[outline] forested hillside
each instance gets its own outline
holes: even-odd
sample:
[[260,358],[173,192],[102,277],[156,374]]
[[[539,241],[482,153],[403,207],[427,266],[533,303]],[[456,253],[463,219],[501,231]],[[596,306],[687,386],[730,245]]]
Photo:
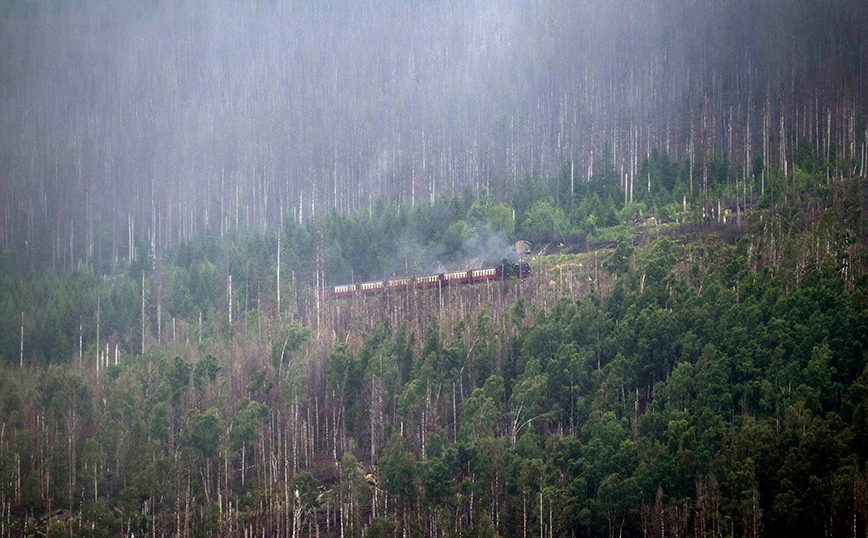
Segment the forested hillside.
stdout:
[[[761,166],[743,183],[712,174],[708,197],[683,193],[691,165],[655,151],[641,166],[653,185],[630,203],[603,169],[579,189],[569,185],[568,163],[557,176],[523,178],[508,203],[468,192],[412,207],[381,201],[346,216],[336,212],[301,224],[288,217],[279,231],[235,226],[221,236],[206,232],[155,257],[142,237],[131,262],[65,272],[45,271],[8,252],[2,259],[0,407],[0,530],[4,535],[301,536],[722,536],[861,535],[868,527],[868,381],[865,371],[868,336],[868,292],[864,180],[847,161],[831,163],[807,143],[795,172]],[[314,293],[316,286],[427,272],[435,267],[497,261],[514,238],[534,239],[531,278],[324,302]]]
[[[446,538],[467,538],[868,536],[868,5],[864,0],[642,0],[501,2],[497,0],[7,0],[0,5],[0,537]],[[531,276],[337,298],[327,287],[513,265],[518,240]]]

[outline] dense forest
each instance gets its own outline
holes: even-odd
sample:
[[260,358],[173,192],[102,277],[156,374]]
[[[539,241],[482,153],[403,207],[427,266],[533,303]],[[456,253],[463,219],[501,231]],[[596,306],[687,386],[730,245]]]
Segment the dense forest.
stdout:
[[[868,246],[865,181],[846,160],[830,163],[808,142],[797,148],[799,166],[788,174],[759,162],[749,181],[726,183],[726,157],[714,157],[708,197],[685,195],[691,165],[656,150],[640,166],[652,184],[626,205],[609,160],[580,190],[569,184],[569,163],[553,176],[524,176],[506,203],[469,191],[412,207],[382,200],[347,215],[333,211],[300,224],[289,217],[280,230],[234,227],[221,236],[208,232],[156,255],[141,234],[133,259],[61,272],[27,264],[26,256],[2,256],[0,448],[0,533],[16,536],[40,532],[55,536],[498,536],[788,536],[796,533],[856,536],[868,531],[868,373]],[[330,301],[318,300],[316,286],[449,268],[497,262],[517,236],[534,241],[530,279]]]
[[[132,1],[8,0],[0,12],[0,536],[383,538],[626,536],[656,537],[865,536],[868,527],[868,6],[854,0],[607,1],[383,0]],[[332,299],[317,291],[328,286],[497,266],[520,255],[531,264],[530,277]]]

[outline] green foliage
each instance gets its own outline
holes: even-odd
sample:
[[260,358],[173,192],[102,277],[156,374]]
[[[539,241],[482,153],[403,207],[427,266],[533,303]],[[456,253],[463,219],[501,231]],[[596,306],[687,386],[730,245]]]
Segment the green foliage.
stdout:
[[218,359],[213,355],[209,353],[201,357],[196,363],[193,372],[194,385],[200,389],[209,383],[214,383],[221,369]]
[[[226,521],[250,526],[290,507],[303,532],[339,504],[345,534],[359,536],[370,512],[369,536],[422,533],[492,536],[547,533],[557,536],[582,535],[700,534],[845,535],[841,521],[868,522],[859,510],[868,496],[864,470],[868,457],[868,284],[864,246],[864,183],[858,180],[825,182],[828,165],[802,142],[794,151],[796,170],[787,177],[759,161],[742,184],[769,210],[748,213],[738,235],[721,226],[704,240],[669,240],[673,221],[702,220],[703,195],[689,192],[686,165],[652,151],[635,179],[633,204],[625,206],[611,152],[604,147],[591,178],[575,176],[567,163],[554,178],[525,177],[516,185],[510,207],[485,190],[439,199],[412,209],[383,201],[350,216],[333,213],[314,223],[286,219],[280,232],[282,313],[276,316],[277,231],[234,230],[220,238],[208,232],[153,261],[143,243],[134,262],[109,279],[85,269],[68,274],[0,271],[0,424],[0,492],[10,503],[13,533],[49,506],[80,509],[82,526],[43,525],[38,532],[103,536],[175,532],[178,520],[195,536],[227,533]],[[542,240],[620,239],[591,295],[554,300],[533,286],[512,303],[498,299],[462,316],[416,311],[429,326],[417,341],[418,319],[391,325],[406,309],[369,323],[339,305],[320,305],[320,312],[348,322],[331,336],[299,321],[312,318],[307,293],[318,267],[330,283],[431,271],[428,263],[468,257],[480,242],[511,239],[514,233]],[[732,200],[745,175],[725,154],[708,154],[708,196]],[[219,319],[227,319],[227,274],[233,274],[235,307],[255,321],[219,338]],[[120,364],[94,369],[106,343],[119,346]],[[147,352],[141,355],[141,275],[145,276]],[[157,290],[162,289],[162,342],[155,342]],[[25,368],[18,368],[20,312],[24,311]],[[630,221],[651,213],[661,218],[653,230]],[[178,332],[167,339],[166,316],[178,317]],[[373,314],[382,306],[375,297],[362,303]],[[758,198],[757,173],[765,178],[766,195]],[[176,513],[189,496],[190,514]],[[559,257],[559,265],[583,255]]]
[[222,429],[221,422],[216,408],[212,408],[204,413],[194,409],[188,413],[187,422],[187,430],[185,433],[185,443],[198,451],[204,459],[211,459],[217,454],[220,443]]
[[272,362],[275,369],[281,371],[291,360],[295,352],[308,340],[310,333],[310,329],[295,322],[284,328],[279,337],[274,340],[272,344]]
[[625,275],[630,269],[632,264],[633,248],[623,239],[618,242],[617,247],[611,258],[603,263],[606,270],[618,277]]
[[500,415],[497,404],[502,397],[503,387],[503,380],[498,376],[492,376],[487,380],[485,389],[476,388],[468,399],[461,404],[461,421],[460,425],[461,437],[463,441],[477,440],[487,436],[494,436],[494,427]]
[[167,375],[167,379],[172,401],[177,403],[182,393],[188,389],[190,384],[190,375],[192,368],[183,357],[176,356],[173,361],[172,366]]
[[289,483],[289,489],[294,497],[293,505],[301,507],[306,510],[310,510],[319,506],[319,498],[316,486],[316,481],[310,472],[304,471],[295,475]]
[[515,224],[510,207],[503,203],[496,203],[488,189],[483,189],[480,193],[479,200],[472,205],[468,214],[468,218],[475,228],[482,226],[488,226],[494,234],[506,238],[511,238],[514,232]]
[[589,181],[590,191],[595,195],[603,202],[611,201],[614,205],[616,209],[620,209],[624,202],[623,191],[619,184],[619,180],[618,175],[615,169],[612,152],[608,142],[605,142],[599,159],[595,160],[593,174]]
[[660,282],[667,276],[674,266],[677,260],[673,252],[673,246],[671,241],[665,237],[661,237],[654,245],[648,255],[645,266],[646,284],[654,284]]
[[382,517],[374,517],[371,521],[364,535],[365,538],[390,538],[394,535],[396,527],[395,523],[393,520]]
[[486,511],[482,511],[477,524],[465,530],[462,535],[466,538],[498,538],[498,535]]
[[243,444],[250,446],[256,438],[258,429],[261,427],[261,418],[265,417],[269,412],[269,408],[259,402],[252,401],[246,403],[246,405],[237,408],[232,420],[232,425],[231,438],[238,444]]
[[553,207],[549,202],[540,200],[534,203],[532,207],[525,212],[525,219],[522,223],[521,230],[525,236],[535,241],[542,242],[550,241],[559,238],[562,240],[565,234],[568,231],[566,214],[559,208]]
[[402,502],[415,498],[415,492],[416,460],[412,453],[406,450],[405,439],[398,433],[394,433],[389,439],[380,456],[380,464],[383,470],[383,487],[386,491],[399,497]]
[[527,217],[527,213],[533,206],[539,202],[547,202],[550,198],[548,190],[543,182],[540,178],[526,175],[514,186],[512,200],[512,207],[515,212],[515,222],[524,223]]

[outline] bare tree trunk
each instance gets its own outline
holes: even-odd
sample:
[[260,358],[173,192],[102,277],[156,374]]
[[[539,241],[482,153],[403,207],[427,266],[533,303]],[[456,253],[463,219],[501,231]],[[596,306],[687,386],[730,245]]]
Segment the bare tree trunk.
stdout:
[[134,225],[132,219],[132,215],[128,212],[128,264],[131,264],[134,257],[135,257],[134,234]]
[[289,509],[290,503],[289,480],[288,441],[288,433],[284,424],[283,431],[283,455],[284,477],[284,493],[285,497],[284,500],[286,517],[285,518],[285,532],[288,533],[288,526],[290,513]]
[[176,505],[175,510],[176,514],[175,521],[176,538],[180,538],[181,534],[181,527],[180,518],[181,514],[180,505],[180,488],[179,477],[178,454],[176,450],[175,455],[175,477],[176,499]]
[[277,313],[279,318],[281,314],[280,291],[280,262],[281,240],[281,231],[279,228],[278,233],[277,258],[277,264],[276,268],[277,272]]
[[187,485],[185,499],[184,527],[184,535],[186,538],[188,531],[189,527],[190,509],[190,497],[191,493],[190,486],[190,478],[188,473],[187,480]]
[[781,164],[783,171],[783,186],[782,199],[786,204],[787,194],[788,162],[786,156],[786,147],[785,126],[783,110],[782,109],[780,116],[780,154]]
[[141,316],[142,320],[141,337],[142,338],[141,345],[141,351],[143,355],[145,352],[145,273],[143,269],[142,274],[142,297]]
[[771,121],[771,109],[770,86],[767,85],[766,98],[763,116],[763,131],[762,135],[763,155],[763,167],[761,179],[761,195],[764,194],[764,186],[765,172],[769,164],[769,133]]
[[453,418],[453,434],[454,442],[458,443],[458,433],[457,420],[458,422],[457,411],[455,393],[456,388],[455,386],[455,382],[453,382],[452,393]]
[[158,287],[157,310],[157,322],[158,338],[157,343],[160,344],[161,342],[161,308],[162,288],[162,284],[158,273]]
[[98,376],[99,371],[100,339],[100,297],[98,296],[97,312],[97,316],[96,325],[97,323],[96,332],[96,371]]
[[298,448],[299,444],[298,435],[298,406],[297,389],[295,389],[293,399],[293,421],[292,425],[293,437],[293,474],[298,473]]

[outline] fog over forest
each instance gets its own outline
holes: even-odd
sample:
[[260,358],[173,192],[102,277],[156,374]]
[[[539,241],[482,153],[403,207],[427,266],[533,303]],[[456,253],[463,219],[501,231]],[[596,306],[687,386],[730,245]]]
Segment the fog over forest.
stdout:
[[2,245],[57,268],[128,257],[130,236],[146,236],[156,253],[208,228],[219,234],[233,226],[274,227],[288,214],[303,221],[334,208],[344,213],[368,206],[379,197],[414,205],[444,193],[489,187],[500,200],[510,197],[510,186],[525,174],[551,175],[569,160],[575,181],[586,180],[607,143],[627,197],[642,180],[635,178],[642,159],[655,147],[702,169],[709,152],[724,153],[745,172],[756,158],[785,169],[793,163],[787,148],[805,137],[828,156],[863,159],[868,99],[868,7],[857,0],[777,0],[698,2],[693,0],[519,1],[454,0],[316,1],[9,2],[0,20],[0,237]]
[[545,538],[587,536],[662,538],[868,537],[868,0],[0,0],[0,538],[158,538]]

